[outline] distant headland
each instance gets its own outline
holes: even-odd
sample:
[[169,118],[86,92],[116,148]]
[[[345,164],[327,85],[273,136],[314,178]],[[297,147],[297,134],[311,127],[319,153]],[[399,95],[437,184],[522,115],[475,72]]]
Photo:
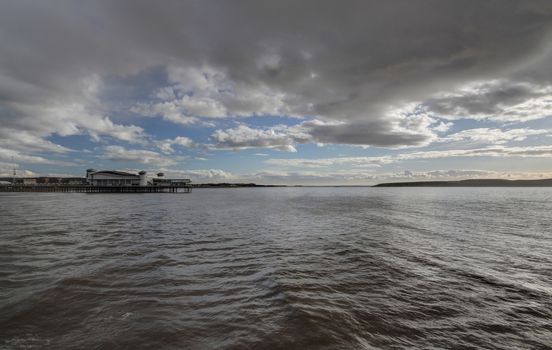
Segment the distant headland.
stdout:
[[468,180],[448,181],[428,181],[406,182],[382,183],[372,187],[545,187],[552,186],[552,179],[524,180],[491,179],[466,179]]

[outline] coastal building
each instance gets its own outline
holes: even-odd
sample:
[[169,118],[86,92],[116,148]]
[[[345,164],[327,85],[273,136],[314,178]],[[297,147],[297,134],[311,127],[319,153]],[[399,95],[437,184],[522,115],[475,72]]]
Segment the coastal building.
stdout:
[[36,179],[36,183],[39,184],[59,184],[60,182],[60,178],[58,177],[52,177],[42,176],[37,178]]
[[37,184],[37,179],[35,178],[23,178],[23,184],[26,185],[33,185]]
[[86,172],[86,180],[89,185],[98,186],[146,186],[147,184],[146,172],[142,170],[139,174],[135,174],[121,171],[109,170],[104,170],[98,171],[94,169],[88,169]]
[[104,170],[98,171],[94,169],[88,169],[86,173],[86,180],[89,185],[98,186],[179,186],[188,185],[192,181],[189,179],[169,179],[165,178],[163,173],[158,173],[157,177],[149,178],[148,179],[146,171],[141,171],[137,174],[127,172],[111,170]]
[[151,179],[151,181],[152,185],[159,186],[180,186],[187,185],[191,183],[191,179],[168,179],[164,177],[164,173],[159,173],[158,172],[157,177]]
[[69,192],[92,193],[191,193],[192,187],[190,179],[166,179],[163,173],[158,173],[156,177],[148,177],[146,172],[142,171],[135,173],[113,170],[100,170],[88,169],[86,172],[86,177],[47,177],[47,176],[28,178],[9,178],[0,177],[0,192]]
[[[87,183],[86,179],[81,177],[65,177],[61,178],[58,178],[58,184],[67,185],[86,185]],[[56,184],[55,179],[51,179],[51,184]]]

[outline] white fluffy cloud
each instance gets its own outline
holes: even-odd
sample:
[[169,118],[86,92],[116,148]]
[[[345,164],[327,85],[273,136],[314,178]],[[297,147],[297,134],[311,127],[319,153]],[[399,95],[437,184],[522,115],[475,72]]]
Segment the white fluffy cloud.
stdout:
[[271,148],[286,151],[295,152],[297,144],[311,143],[326,144],[346,144],[362,146],[374,146],[395,148],[405,146],[423,146],[438,138],[438,134],[449,127],[427,116],[412,114],[403,118],[395,116],[389,117],[387,121],[374,123],[369,122],[355,123],[333,122],[325,122],[321,120],[309,120],[293,126],[280,125],[267,128],[252,128],[244,125],[224,130],[216,130],[211,136],[217,143],[212,148],[225,149]]
[[194,182],[198,183],[207,182],[221,182],[234,181],[239,180],[239,177],[229,172],[219,169],[195,169],[185,170],[167,169],[163,169],[167,177],[180,178],[190,178]]
[[356,167],[376,167],[394,162],[394,158],[387,156],[380,157],[338,157],[332,158],[310,159],[301,158],[283,159],[273,158],[265,161],[266,164],[271,165],[285,167],[312,168],[324,168],[326,167],[344,165]]
[[406,170],[402,172],[378,175],[378,179],[398,181],[404,180],[447,180],[470,179],[538,179],[549,178],[552,176],[552,172],[519,172],[497,171],[470,169],[454,169],[450,170],[417,171]]
[[212,138],[217,142],[213,147],[219,149],[236,149],[259,148],[272,148],[285,151],[296,152],[294,145],[297,143],[303,143],[310,140],[310,136],[306,134],[301,126],[291,127],[282,125],[264,129],[257,129],[251,128],[245,125],[239,125],[238,127],[225,130],[218,130],[213,133]]
[[292,107],[293,97],[288,94],[266,85],[233,80],[221,69],[203,65],[199,67],[187,66],[189,67],[170,66],[166,69],[171,85],[158,89],[154,94],[156,101],[148,103],[139,103],[131,109],[140,115],[149,116],[159,116],[166,120],[183,125],[201,123],[205,123],[205,118],[210,119],[233,117],[245,117],[269,115],[274,116],[293,116],[300,117],[309,111],[301,106]]
[[27,91],[22,91],[20,96],[16,97],[22,101],[8,101],[0,102],[0,146],[7,152],[18,154],[19,161],[38,163],[36,153],[69,153],[70,149],[51,142],[47,138],[53,135],[65,136],[86,135],[95,141],[100,141],[103,137],[107,137],[131,143],[143,143],[146,138],[144,130],[138,126],[117,124],[99,110],[92,107],[97,101],[93,95],[96,91],[84,83],[82,88],[74,98],[67,101],[49,98],[25,101]]
[[167,139],[159,141],[156,142],[157,147],[164,153],[168,154],[173,153],[175,152],[174,147],[175,146],[180,146],[185,148],[189,148],[197,146],[196,145],[190,138],[182,136],[179,136],[173,139]]
[[475,129],[467,129],[444,137],[439,140],[441,142],[447,142],[466,141],[475,143],[498,144],[503,144],[512,141],[523,141],[532,136],[543,135],[552,135],[552,130],[546,129],[537,129],[523,128],[506,130],[487,128],[477,128]]
[[58,154],[63,153],[67,153],[72,150],[42,138],[30,132],[25,130],[6,128],[2,128],[0,131],[0,148],[6,150],[10,150],[18,152],[49,152]]
[[288,167],[322,168],[339,165],[346,165],[356,167],[376,167],[382,165],[410,160],[447,158],[456,157],[513,157],[536,158],[545,158],[552,157],[552,146],[532,146],[520,147],[490,146],[490,147],[471,149],[442,150],[436,151],[425,151],[404,153],[392,156],[358,157],[342,157],[313,159],[299,158],[286,159],[278,158],[269,159],[265,161],[266,164],[275,166]]
[[159,153],[147,150],[127,149],[121,146],[113,146],[106,146],[103,154],[101,158],[113,161],[128,162],[132,162],[149,165],[157,165],[163,167],[174,165],[176,164],[178,160],[182,160],[182,157],[166,157]]
[[12,163],[0,162],[0,177],[12,177],[13,175],[14,167],[16,171],[16,176],[21,177],[26,177],[37,176],[38,174],[30,170],[22,168],[19,167],[19,165]]
[[18,163],[39,164],[46,164],[68,166],[72,166],[76,163],[69,161],[57,160],[35,155],[30,155],[24,152],[16,151],[18,150],[0,148],[0,160],[7,161],[13,160],[13,161]]
[[542,146],[509,147],[496,145],[482,148],[463,150],[428,151],[407,153],[396,156],[395,159],[401,160],[422,159],[450,158],[451,157],[516,157],[533,158],[543,158],[552,157],[552,146]]

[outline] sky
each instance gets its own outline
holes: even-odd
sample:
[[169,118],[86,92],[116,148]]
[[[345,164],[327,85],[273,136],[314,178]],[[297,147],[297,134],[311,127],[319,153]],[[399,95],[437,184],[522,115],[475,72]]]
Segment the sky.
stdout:
[[473,1],[433,0],[312,0],[152,1],[132,0],[50,1],[0,0],[0,176],[9,176],[16,166],[18,175],[83,176],[87,168],[163,172],[172,177],[189,177],[195,182],[254,182],[262,184],[361,185],[392,181],[447,180],[469,178],[552,178],[552,0],[483,0]]

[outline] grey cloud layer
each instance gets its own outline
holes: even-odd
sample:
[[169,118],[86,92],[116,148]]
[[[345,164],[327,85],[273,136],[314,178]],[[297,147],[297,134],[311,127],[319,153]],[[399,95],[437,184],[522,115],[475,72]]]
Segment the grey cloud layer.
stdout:
[[441,124],[435,125],[434,119],[423,117],[413,117],[406,126],[404,122],[396,120],[389,120],[348,123],[329,123],[318,120],[307,121],[293,126],[280,125],[267,128],[252,128],[245,125],[239,125],[238,127],[225,130],[216,130],[211,136],[217,142],[210,148],[219,149],[232,149],[236,150],[252,148],[273,148],[278,150],[295,152],[297,144],[311,143],[328,144],[344,144],[364,146],[396,147],[403,146],[420,146],[428,143],[428,141],[437,138],[437,130]]
[[489,147],[470,149],[460,149],[433,151],[424,151],[405,153],[392,156],[350,157],[321,158],[317,159],[294,158],[286,159],[276,158],[265,160],[266,164],[282,167],[323,168],[339,165],[347,165],[355,167],[365,167],[378,166],[397,162],[424,159],[432,159],[458,157],[512,157],[535,158],[548,158],[552,157],[552,146],[515,147],[497,146],[489,146]]
[[[313,142],[387,146],[420,145],[433,140],[434,134],[426,129],[443,114],[455,114],[460,106],[467,113],[500,113],[497,102],[517,106],[538,95],[517,82],[547,87],[550,76],[536,74],[530,63],[538,55],[545,56],[552,22],[552,5],[550,1],[501,0],[465,1],[417,0],[370,1],[364,0],[330,1],[161,1],[56,1],[42,2],[22,0],[0,4],[0,114],[1,128],[24,131],[39,141],[52,134],[68,135],[87,134],[96,139],[107,136],[128,142],[139,142],[147,132],[118,116],[101,97],[111,76],[131,76],[153,67],[165,67],[170,86],[159,86],[157,101],[122,107],[129,110],[183,124],[197,122],[198,118],[263,115],[313,116],[324,123],[305,125]],[[436,98],[426,104],[435,120],[420,124],[414,113],[395,114],[390,106],[399,106],[404,102],[425,100],[443,90],[454,91],[473,80],[497,80],[508,81],[506,88],[482,92],[479,100],[468,95]],[[220,147],[249,147],[234,143],[231,129]],[[548,69],[546,58],[535,61],[539,71]],[[293,143],[270,141],[278,147],[293,147]],[[9,137],[10,143],[25,147],[16,137]],[[162,93],[163,88],[173,89],[172,95]],[[250,140],[249,145],[260,144],[259,140]]]
[[419,107],[427,113],[449,119],[458,119],[462,118],[473,119],[490,119],[509,122],[524,121],[543,118],[552,115],[552,88],[545,83],[541,85],[532,83],[499,80],[476,84],[466,87],[462,90],[430,98],[422,103]]

